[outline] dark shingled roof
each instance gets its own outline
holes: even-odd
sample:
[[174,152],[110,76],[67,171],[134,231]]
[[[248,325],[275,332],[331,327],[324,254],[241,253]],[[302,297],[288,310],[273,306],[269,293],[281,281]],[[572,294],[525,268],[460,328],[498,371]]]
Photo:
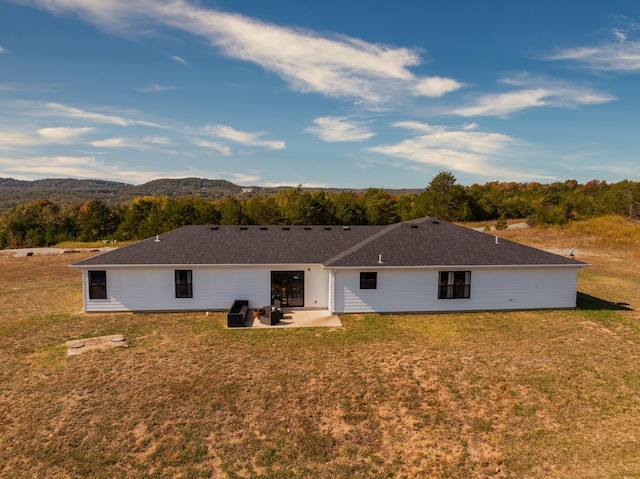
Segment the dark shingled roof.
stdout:
[[[386,266],[413,266],[434,265],[449,266],[466,265],[559,265],[564,264],[579,265],[584,264],[575,260],[502,239],[497,240],[494,236],[432,218],[421,219],[392,225],[383,230],[376,236],[327,260],[324,264],[329,267]],[[381,254],[382,264],[377,263]]]
[[376,267],[503,265],[585,265],[581,262],[502,239],[496,244],[494,236],[442,221],[427,217],[391,225],[375,226],[188,226],[154,237],[92,257],[73,265],[78,267],[115,265],[206,264],[238,265],[251,264],[323,264],[327,267]]

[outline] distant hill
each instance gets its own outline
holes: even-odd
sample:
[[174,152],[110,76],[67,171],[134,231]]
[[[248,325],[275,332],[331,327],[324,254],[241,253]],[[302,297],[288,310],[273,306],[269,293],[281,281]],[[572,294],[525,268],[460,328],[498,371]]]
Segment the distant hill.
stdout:
[[123,183],[99,180],[51,179],[28,181],[15,180],[10,178],[0,178],[0,211],[25,203],[45,198],[57,203],[82,203],[88,199],[98,199],[113,203],[117,202],[133,186]]
[[48,179],[29,181],[23,181],[6,178],[0,178],[0,211],[22,204],[44,198],[59,204],[67,204],[74,203],[81,204],[88,200],[101,200],[110,205],[128,203],[137,197],[144,196],[194,197],[213,200],[231,196],[238,196],[249,190],[225,180],[212,180],[196,178],[172,179],[161,179],[152,181],[139,185],[99,180],[57,179]]
[[[257,195],[269,195],[277,193],[279,190],[292,188],[296,185],[281,187],[241,186],[225,180],[197,178],[190,177],[179,179],[158,179],[139,185],[100,180],[58,179],[48,179],[25,181],[8,178],[0,178],[0,212],[18,205],[45,198],[57,204],[82,204],[88,200],[100,200],[110,205],[128,203],[137,197],[144,196],[191,197],[209,200],[215,200],[231,197],[249,197]],[[386,190],[391,194],[420,192],[422,189],[410,190]],[[340,192],[346,190],[328,187],[325,191]],[[319,188],[302,188],[306,191],[319,190]],[[364,192],[364,189],[351,191]]]

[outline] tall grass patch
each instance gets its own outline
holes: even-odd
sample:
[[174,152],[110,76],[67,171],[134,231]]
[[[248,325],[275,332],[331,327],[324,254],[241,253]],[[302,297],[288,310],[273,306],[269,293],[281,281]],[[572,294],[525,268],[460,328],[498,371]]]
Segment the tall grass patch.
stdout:
[[618,216],[606,216],[582,221],[569,223],[566,227],[568,234],[572,237],[580,240],[582,244],[596,248],[630,249],[636,253],[640,247],[640,224],[636,221]]

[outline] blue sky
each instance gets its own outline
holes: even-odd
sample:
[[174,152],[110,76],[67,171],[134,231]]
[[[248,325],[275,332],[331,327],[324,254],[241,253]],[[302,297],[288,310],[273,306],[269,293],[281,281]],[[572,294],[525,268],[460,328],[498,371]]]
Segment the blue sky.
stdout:
[[521,2],[511,0],[438,2],[358,0],[215,0],[0,0],[0,177],[31,179],[60,177],[105,179],[137,184],[159,178],[201,177],[226,179],[241,185],[294,185],[351,188],[423,188],[439,171],[451,171],[462,184],[502,181],[537,182],[640,179],[640,2],[574,0]]

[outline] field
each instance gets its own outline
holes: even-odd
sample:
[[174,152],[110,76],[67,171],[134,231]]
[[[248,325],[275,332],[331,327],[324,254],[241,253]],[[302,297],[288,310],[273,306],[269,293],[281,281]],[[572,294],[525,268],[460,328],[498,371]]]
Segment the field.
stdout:
[[[88,252],[15,258],[0,256],[0,477],[281,478],[322,477],[332,478],[433,477],[460,478],[625,478],[640,477],[640,266],[636,225],[618,225],[610,218],[608,223],[549,230],[503,231],[500,235],[538,246],[567,249],[577,245],[578,258],[594,265],[579,274],[579,310],[404,316],[354,315],[342,317],[343,329],[225,330],[223,314],[139,314],[81,315],[80,273],[66,266],[88,256]],[[68,357],[65,340],[123,333],[129,346]],[[628,227],[631,232],[607,239],[606,234]]]

